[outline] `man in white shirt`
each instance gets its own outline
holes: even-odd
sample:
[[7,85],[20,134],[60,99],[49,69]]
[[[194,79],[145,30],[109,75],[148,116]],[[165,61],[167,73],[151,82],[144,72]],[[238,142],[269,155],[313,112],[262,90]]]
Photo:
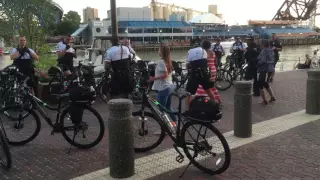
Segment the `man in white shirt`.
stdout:
[[131,54],[128,47],[119,44],[119,42],[118,38],[112,38],[111,43],[112,43],[112,47],[108,49],[104,57],[105,67],[105,73],[109,73],[112,68],[111,83],[111,95],[114,96],[119,96],[123,98],[128,98],[128,96],[133,90],[133,79],[132,75],[130,71],[131,58],[130,57]]
[[70,46],[70,41],[71,43],[72,37],[70,36],[66,36],[63,40],[58,43],[56,47],[56,54],[58,58],[58,65],[63,67],[62,68],[62,69],[65,75],[71,75],[73,71],[73,58],[77,57],[76,56],[76,53],[74,49]]

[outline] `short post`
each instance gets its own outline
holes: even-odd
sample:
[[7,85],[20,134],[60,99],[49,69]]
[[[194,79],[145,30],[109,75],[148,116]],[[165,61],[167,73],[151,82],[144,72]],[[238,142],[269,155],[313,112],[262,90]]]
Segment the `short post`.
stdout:
[[318,69],[315,69],[307,71],[308,77],[307,81],[306,100],[306,113],[309,114],[315,115],[320,114],[320,74],[320,70]]
[[131,119],[132,113],[132,108],[133,104],[131,100],[127,99],[113,99],[108,102],[109,114],[108,124],[109,142],[109,156],[110,176],[114,178],[126,178],[130,177],[134,175],[134,149],[133,128]]
[[252,136],[252,82],[250,81],[238,81],[233,85],[235,86],[234,103],[234,134],[236,137],[247,138]]

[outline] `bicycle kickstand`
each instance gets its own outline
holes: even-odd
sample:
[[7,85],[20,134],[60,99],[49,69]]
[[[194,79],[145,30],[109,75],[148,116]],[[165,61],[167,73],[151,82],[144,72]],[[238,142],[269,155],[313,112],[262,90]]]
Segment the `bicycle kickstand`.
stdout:
[[186,168],[185,168],[183,172],[179,177],[179,179],[182,179],[183,176],[192,163],[190,162],[192,161],[190,161]]

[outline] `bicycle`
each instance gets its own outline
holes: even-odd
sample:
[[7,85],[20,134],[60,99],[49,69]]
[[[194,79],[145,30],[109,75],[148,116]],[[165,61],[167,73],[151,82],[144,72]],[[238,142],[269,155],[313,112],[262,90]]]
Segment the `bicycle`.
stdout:
[[[176,157],[176,161],[180,163],[184,162],[184,155],[179,151],[178,146],[182,148],[185,154],[190,161],[189,165],[188,165],[183,173],[180,177],[182,177],[187,168],[192,164],[204,172],[210,174],[219,174],[225,171],[229,167],[231,159],[231,155],[229,147],[227,142],[223,135],[211,124],[214,120],[209,122],[191,118],[185,115],[185,113],[181,113],[182,109],[182,100],[191,95],[187,93],[178,94],[174,92],[172,95],[177,96],[179,100],[178,112],[173,112],[160,105],[158,102],[144,92],[146,88],[141,88],[143,92],[143,101],[142,105],[141,110],[132,113],[133,117],[139,117],[139,121],[132,121],[134,122],[138,122],[138,129],[137,127],[138,136],[144,138],[149,134],[157,130],[160,130],[159,137],[155,137],[151,142],[151,145],[146,145],[140,148],[136,143],[134,147],[135,152],[145,152],[153,149],[160,145],[167,133],[174,143],[173,147],[179,155]],[[206,140],[199,141],[198,139],[192,143],[187,141],[185,136],[190,133],[188,129],[189,127],[193,127],[195,125],[201,125],[200,131],[203,126],[207,128],[213,132],[217,136],[223,147],[225,153],[224,162],[222,165],[222,167],[216,170],[212,170],[205,167],[195,160],[199,154],[203,156],[201,160],[205,160],[209,154],[204,151],[213,149]],[[174,115],[178,116],[178,120],[177,129],[175,130],[169,125],[168,121],[170,122],[167,117],[166,114]],[[152,117],[155,121],[152,122],[160,126],[158,129],[150,130],[149,132],[148,128],[153,128],[146,123],[151,123],[149,122]],[[222,158],[217,158],[216,165],[221,164]],[[220,119],[222,116],[221,112],[216,115],[216,120]],[[189,148],[194,151],[193,155],[189,152]],[[152,111],[150,112],[145,111],[146,107]],[[219,153],[208,153],[215,156]],[[135,139],[135,143],[140,142]],[[191,146],[195,149],[192,149],[188,146]],[[196,136],[199,138],[200,133]],[[205,134],[207,131],[205,129]],[[209,139],[214,139],[210,137]],[[176,134],[176,137],[173,135]],[[148,140],[145,142],[149,142]]]
[[[36,111],[41,115],[48,124],[52,128],[51,135],[54,135],[54,133],[62,133],[62,135],[66,140],[67,142],[76,147],[86,149],[91,148],[95,146],[102,140],[104,133],[105,129],[103,120],[99,113],[95,109],[90,106],[91,102],[87,101],[83,101],[76,105],[81,106],[82,110],[87,110],[93,114],[97,118],[99,126],[98,128],[99,130],[98,137],[91,143],[86,144],[82,144],[75,142],[75,138],[78,133],[82,131],[83,138],[86,138],[85,133],[88,129],[88,124],[81,119],[75,123],[70,117],[69,111],[71,110],[71,103],[62,103],[69,98],[69,93],[59,94],[54,94],[59,101],[57,107],[53,107],[45,103],[30,93],[29,89],[26,84],[29,78],[27,76],[20,86],[19,85],[18,91],[20,96],[22,100],[20,105],[8,106],[1,109],[1,113],[10,119],[14,124],[13,128],[17,131],[24,128],[26,116],[22,115],[22,111],[27,111],[28,117],[31,116],[35,120],[36,128],[30,137],[27,137],[26,139],[14,141],[16,140],[9,138],[8,139],[9,144],[14,145],[23,145],[32,141],[39,134],[41,126],[41,122],[39,117]],[[42,106],[52,111],[57,111],[55,122],[49,117],[41,107]],[[16,112],[19,111],[19,114],[16,118],[8,114],[8,111],[12,111]],[[73,137],[71,138],[68,136],[67,131],[73,131]],[[31,102],[34,107],[25,106],[26,102]],[[64,123],[69,121],[73,126],[65,126]],[[6,137],[8,137],[6,130],[4,130]],[[20,76],[24,76],[21,73]],[[63,119],[66,118],[67,120]]]
[[4,160],[1,155],[0,159],[0,164],[6,169],[10,169],[12,165],[12,158],[8,143],[4,133],[3,130],[4,129],[2,124],[1,122],[0,131],[0,146],[1,150],[0,151],[0,156],[2,153],[5,155]]

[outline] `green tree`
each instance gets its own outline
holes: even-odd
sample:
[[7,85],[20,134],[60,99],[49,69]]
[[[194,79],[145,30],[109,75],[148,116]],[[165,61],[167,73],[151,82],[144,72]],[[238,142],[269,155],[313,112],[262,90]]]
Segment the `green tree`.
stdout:
[[66,14],[65,14],[61,22],[57,24],[57,28],[55,34],[56,35],[64,35],[71,34],[78,29],[81,21],[81,18],[79,14],[75,11],[70,11]]
[[48,34],[49,30],[56,18],[55,6],[53,5],[51,0],[2,0],[0,3],[0,19],[5,22],[8,23],[11,30],[12,36],[21,35],[26,36],[28,42],[28,46],[35,49],[45,43],[46,35]]

